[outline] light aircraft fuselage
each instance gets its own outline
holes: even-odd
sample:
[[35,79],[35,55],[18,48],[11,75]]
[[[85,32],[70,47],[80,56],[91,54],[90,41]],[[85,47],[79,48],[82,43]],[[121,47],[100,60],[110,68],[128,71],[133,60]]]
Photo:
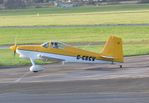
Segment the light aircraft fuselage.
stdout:
[[112,35],[106,43],[101,53],[97,53],[89,51],[88,51],[71,46],[64,44],[60,42],[47,42],[40,45],[15,45],[10,47],[13,51],[20,55],[21,58],[26,58],[31,60],[32,66],[30,69],[31,71],[35,71],[35,72],[40,70],[41,68],[42,70],[41,66],[36,66],[34,62],[34,60],[39,59],[43,59],[41,60],[48,59],[54,59],[59,60],[64,62],[68,62],[85,63],[110,63],[119,62],[123,62],[123,54],[122,45],[122,41],[120,38],[113,36]]

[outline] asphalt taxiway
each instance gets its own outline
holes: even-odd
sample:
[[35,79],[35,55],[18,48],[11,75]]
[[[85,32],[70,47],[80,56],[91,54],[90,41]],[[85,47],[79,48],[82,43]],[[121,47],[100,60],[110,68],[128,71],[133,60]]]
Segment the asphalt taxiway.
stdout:
[[44,66],[45,70],[37,73],[33,73],[29,71],[29,66],[23,67],[10,67],[8,68],[0,67],[0,99],[2,103],[42,103],[82,103],[97,103],[101,102],[108,103],[148,103],[149,101],[149,55],[145,55],[142,56],[125,57],[125,63],[123,64],[123,68],[119,68],[120,63],[115,65],[107,64],[68,64],[53,64]]

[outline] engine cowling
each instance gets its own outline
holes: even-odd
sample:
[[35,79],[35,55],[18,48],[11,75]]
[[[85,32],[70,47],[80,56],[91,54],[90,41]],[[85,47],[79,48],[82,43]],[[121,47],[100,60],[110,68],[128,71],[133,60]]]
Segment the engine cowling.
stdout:
[[42,71],[44,68],[42,66],[38,65],[34,65],[30,67],[30,71],[35,72]]

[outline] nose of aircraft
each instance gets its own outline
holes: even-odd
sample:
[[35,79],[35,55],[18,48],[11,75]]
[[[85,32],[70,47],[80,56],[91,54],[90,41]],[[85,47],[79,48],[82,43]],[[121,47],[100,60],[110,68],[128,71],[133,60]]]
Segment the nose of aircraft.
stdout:
[[13,52],[14,50],[14,55],[15,57],[17,46],[18,45],[12,45],[14,46],[10,46],[10,48]]
[[10,45],[10,49],[13,51],[16,51],[17,46],[15,45],[11,46]]

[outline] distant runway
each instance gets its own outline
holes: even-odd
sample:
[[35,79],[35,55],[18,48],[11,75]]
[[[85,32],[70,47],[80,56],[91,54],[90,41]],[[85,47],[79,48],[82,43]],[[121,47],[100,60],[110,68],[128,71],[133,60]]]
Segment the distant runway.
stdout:
[[149,101],[149,55],[140,56],[128,57],[125,58],[125,62],[122,69],[119,68],[119,64],[115,65],[97,64],[64,64],[66,65],[58,64],[44,65],[45,70],[37,73],[33,73],[29,71],[29,66],[23,67],[12,67],[6,68],[0,67],[0,99],[2,103],[41,103],[80,103],[138,103],[148,103]]

